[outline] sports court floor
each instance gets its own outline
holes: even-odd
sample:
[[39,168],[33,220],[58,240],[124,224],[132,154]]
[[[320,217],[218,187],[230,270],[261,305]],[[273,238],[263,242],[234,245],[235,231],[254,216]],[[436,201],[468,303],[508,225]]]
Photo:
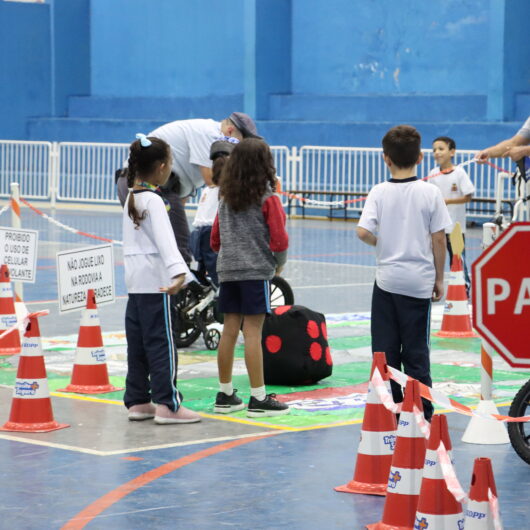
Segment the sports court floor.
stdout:
[[[0,500],[0,528],[49,529],[63,528],[122,529],[180,528],[305,529],[360,528],[381,519],[385,498],[337,493],[332,488],[349,482],[353,474],[371,359],[369,328],[370,295],[374,277],[374,251],[355,239],[355,223],[338,221],[289,220],[290,260],[283,273],[294,289],[296,303],[326,314],[334,368],[332,376],[311,387],[267,387],[292,405],[290,416],[253,421],[240,412],[228,417],[214,415],[212,409],[217,386],[215,352],[207,351],[201,339],[179,353],[179,385],[187,405],[204,415],[200,424],[179,426],[156,426],[150,422],[129,423],[121,401],[122,391],[88,397],[56,391],[69,383],[81,313],[58,315],[55,255],[58,251],[89,246],[98,242],[62,230],[24,208],[21,226],[39,230],[39,259],[36,285],[24,285],[24,298],[30,309],[50,309],[50,315],[39,319],[55,418],[71,427],[45,434],[0,433],[0,451],[2,494]],[[468,490],[474,457],[483,456],[492,458],[504,529],[529,529],[530,505],[527,492],[530,485],[530,468],[517,457],[510,445],[471,445],[460,442],[469,419],[453,412],[448,414],[456,471],[464,489]],[[432,337],[432,373],[435,387],[467,405],[477,404],[480,388],[480,339],[443,339]],[[123,387],[126,365],[123,319],[126,300],[120,247],[115,247],[117,302],[98,308],[112,384]],[[121,240],[121,213],[95,210],[89,206],[48,212],[64,224],[98,236]],[[511,369],[499,358],[494,359],[494,397],[502,412],[529,374]],[[0,426],[8,419],[17,358],[4,357],[0,359]],[[250,395],[240,345],[237,350],[234,383],[243,397]],[[473,228],[467,233],[467,252],[471,260],[480,253],[481,231]],[[444,307],[437,303],[433,311],[433,329],[439,328]],[[0,224],[9,226],[9,214],[3,214]]]

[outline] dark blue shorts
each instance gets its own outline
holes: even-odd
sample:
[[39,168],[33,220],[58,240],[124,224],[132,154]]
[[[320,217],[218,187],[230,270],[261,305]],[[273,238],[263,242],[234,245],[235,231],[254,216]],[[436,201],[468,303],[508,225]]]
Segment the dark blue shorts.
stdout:
[[263,314],[270,313],[270,282],[267,280],[243,280],[237,281],[221,282],[219,296],[219,310],[223,313],[234,313],[246,315]]

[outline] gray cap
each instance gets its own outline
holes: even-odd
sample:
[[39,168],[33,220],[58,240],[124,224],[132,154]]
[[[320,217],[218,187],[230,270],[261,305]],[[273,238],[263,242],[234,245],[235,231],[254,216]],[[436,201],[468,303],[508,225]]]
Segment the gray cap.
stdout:
[[244,113],[240,112],[234,112],[228,117],[234,124],[241,133],[244,138],[251,138],[264,139],[257,134],[257,129],[255,124],[251,117]]
[[237,141],[231,141],[237,139],[233,138],[230,139],[222,139],[214,141],[211,146],[210,151],[210,160],[214,160],[220,156],[223,155],[229,156],[237,143],[240,143]]

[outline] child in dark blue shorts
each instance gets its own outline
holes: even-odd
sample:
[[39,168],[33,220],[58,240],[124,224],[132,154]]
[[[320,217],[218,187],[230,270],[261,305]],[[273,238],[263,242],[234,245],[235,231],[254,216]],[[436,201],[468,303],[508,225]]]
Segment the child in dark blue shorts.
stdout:
[[234,148],[221,173],[219,209],[211,232],[211,248],[218,253],[217,270],[220,283],[219,309],[224,315],[224,326],[218,350],[218,363],[220,386],[214,408],[216,413],[226,413],[242,410],[245,406],[232,387],[232,373],[235,345],[243,322],[245,361],[250,381],[251,395],[247,411],[249,417],[264,417],[281,415],[289,412],[288,406],[276,399],[274,394],[266,394],[263,371],[263,356],[261,344],[263,322],[266,314],[270,311],[269,282],[275,274],[280,272],[285,262],[288,245],[288,236],[285,229],[285,214],[278,198],[274,193],[276,181],[273,159],[268,145],[260,139],[250,138],[243,140]]

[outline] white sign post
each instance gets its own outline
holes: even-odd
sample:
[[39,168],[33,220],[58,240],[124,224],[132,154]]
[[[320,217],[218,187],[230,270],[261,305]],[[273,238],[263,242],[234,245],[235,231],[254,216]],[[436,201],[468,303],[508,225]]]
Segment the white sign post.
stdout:
[[87,289],[94,289],[96,301],[98,305],[115,302],[114,259],[112,244],[101,245],[57,253],[57,275],[59,306],[60,312],[66,312],[85,308]]
[[36,277],[38,231],[0,227],[0,262],[8,266],[11,280],[15,282],[35,283]]

